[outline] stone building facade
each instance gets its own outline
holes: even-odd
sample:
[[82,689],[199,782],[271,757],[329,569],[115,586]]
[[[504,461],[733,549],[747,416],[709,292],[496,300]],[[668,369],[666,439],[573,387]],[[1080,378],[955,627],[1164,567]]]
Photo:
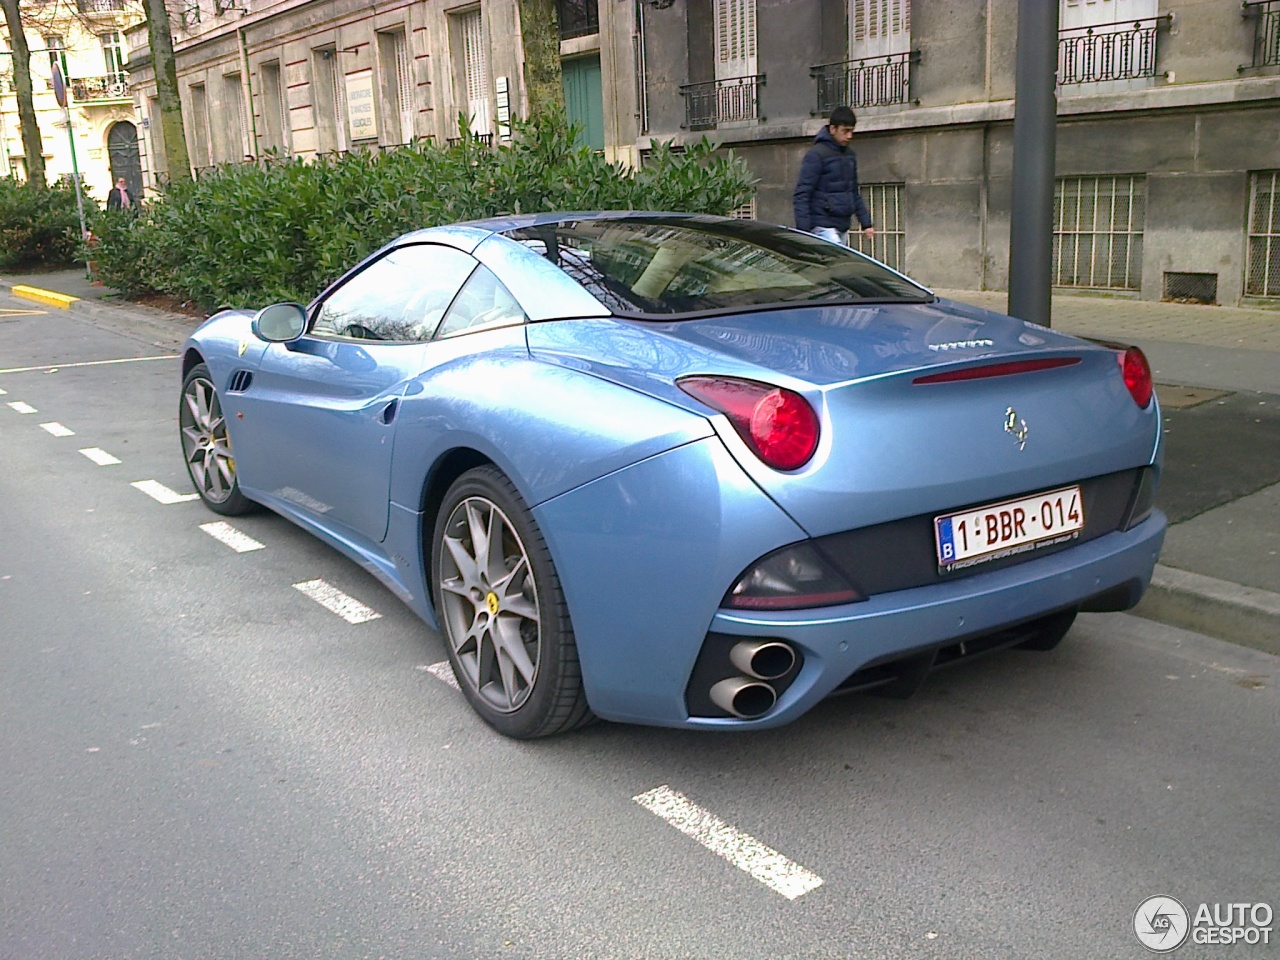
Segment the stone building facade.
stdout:
[[[936,287],[1007,289],[1018,0],[559,0],[567,101],[594,145],[611,157],[634,162],[658,141],[687,142],[705,135],[736,150],[759,179],[758,196],[741,214],[792,223],[790,194],[803,154],[833,105],[850,103],[861,117],[854,144],[879,233],[869,252]],[[1060,0],[1055,283],[1149,299],[1188,297],[1227,303],[1280,297],[1280,0]],[[475,134],[503,140],[510,119],[527,113],[517,0],[183,0],[176,30],[179,81],[194,166],[239,161],[269,149],[303,157],[364,146],[386,148],[416,137],[457,138],[461,111]],[[154,96],[144,32],[133,33],[130,64],[145,127],[148,170],[162,175]]]
[[[453,139],[467,132],[500,142],[511,137],[511,122],[528,114],[517,0],[459,3],[454,0],[275,0],[190,0],[174,19],[175,49],[183,111],[192,165],[197,168],[258,156],[268,150],[304,157],[356,148],[390,148],[417,138]],[[562,45],[567,93],[594,145],[613,155],[630,157],[635,145],[634,88],[629,25],[614,23],[621,10],[631,17],[632,7],[584,0],[562,0],[562,21],[573,26]],[[143,114],[158,117],[154,78],[143,29],[130,34],[130,65]],[[148,124],[148,167],[153,175],[165,173],[158,124]]]
[[[642,4],[644,106],[640,144],[708,135],[737,150],[760,180],[755,214],[764,220],[792,223],[790,194],[803,153],[832,105],[851,102],[860,118],[853,146],[880,232],[872,252],[935,287],[1007,289],[1017,20],[1016,0],[676,0]],[[1230,0],[1060,0],[1054,280],[1058,285],[1151,299],[1186,297],[1228,303],[1280,294],[1280,3]]]
[[[34,105],[42,139],[47,178],[51,181],[73,175],[72,149],[63,110],[57,103],[52,84],[52,64],[56,60],[66,83],[77,166],[88,193],[103,203],[117,176],[124,176],[139,197],[143,188],[137,117],[125,67],[127,56],[123,33],[142,19],[142,4],[132,0],[47,0],[22,4],[26,38],[30,49]],[[20,129],[11,58],[12,45],[4,21],[0,18],[0,36],[5,54],[0,57],[0,174],[26,179],[27,164]]]

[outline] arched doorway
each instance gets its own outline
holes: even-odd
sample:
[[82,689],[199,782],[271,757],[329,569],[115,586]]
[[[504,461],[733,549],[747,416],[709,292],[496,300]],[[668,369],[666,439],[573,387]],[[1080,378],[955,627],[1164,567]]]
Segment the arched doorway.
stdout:
[[126,180],[130,195],[139,198],[143,196],[143,188],[137,130],[133,122],[121,121],[112,125],[108,132],[108,151],[113,186],[118,178],[123,176]]

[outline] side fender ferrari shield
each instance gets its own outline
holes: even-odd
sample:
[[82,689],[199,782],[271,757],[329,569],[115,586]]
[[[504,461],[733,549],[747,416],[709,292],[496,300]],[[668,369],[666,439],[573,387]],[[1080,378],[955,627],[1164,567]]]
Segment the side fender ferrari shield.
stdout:
[[683,690],[720,600],[747,562],[784,544],[803,539],[803,532],[748,479],[717,438],[709,438],[649,459],[542,504],[534,512],[559,571],[576,636],[586,689],[593,711],[604,718],[674,725],[687,720]]

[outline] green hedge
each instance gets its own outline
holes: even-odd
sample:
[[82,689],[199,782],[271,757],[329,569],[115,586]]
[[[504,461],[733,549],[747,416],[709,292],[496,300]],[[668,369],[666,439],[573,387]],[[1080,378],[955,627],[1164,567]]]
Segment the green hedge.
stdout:
[[446,147],[425,140],[395,150],[320,157],[308,162],[269,156],[257,162],[218,167],[189,182],[177,182],[140,212],[105,213],[96,221],[93,257],[102,280],[127,293],[163,293],[207,307],[260,305],[281,300],[307,300],[358,260],[400,234],[413,229],[507,213],[604,209],[656,209],[723,214],[750,199],[754,184],[742,159],[719,153],[706,138],[677,153],[665,145],[654,150],[642,168],[632,172],[573,142],[575,130],[560,116],[518,126],[515,142],[491,150],[472,138]]
[[[74,187],[69,183],[61,182],[44,190],[36,190],[10,177],[0,178],[0,267],[69,265],[74,261],[79,245],[79,218]],[[86,196],[84,200],[86,218],[90,219],[97,211],[97,205]]]

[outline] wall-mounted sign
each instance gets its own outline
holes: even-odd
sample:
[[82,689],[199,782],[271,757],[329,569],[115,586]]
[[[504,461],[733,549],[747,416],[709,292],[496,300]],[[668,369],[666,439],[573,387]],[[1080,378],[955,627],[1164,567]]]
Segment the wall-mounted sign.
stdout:
[[345,79],[349,136],[352,142],[377,139],[373,72],[371,68],[346,74]]
[[497,130],[500,141],[510,141],[511,137],[509,88],[508,77],[496,77]]

